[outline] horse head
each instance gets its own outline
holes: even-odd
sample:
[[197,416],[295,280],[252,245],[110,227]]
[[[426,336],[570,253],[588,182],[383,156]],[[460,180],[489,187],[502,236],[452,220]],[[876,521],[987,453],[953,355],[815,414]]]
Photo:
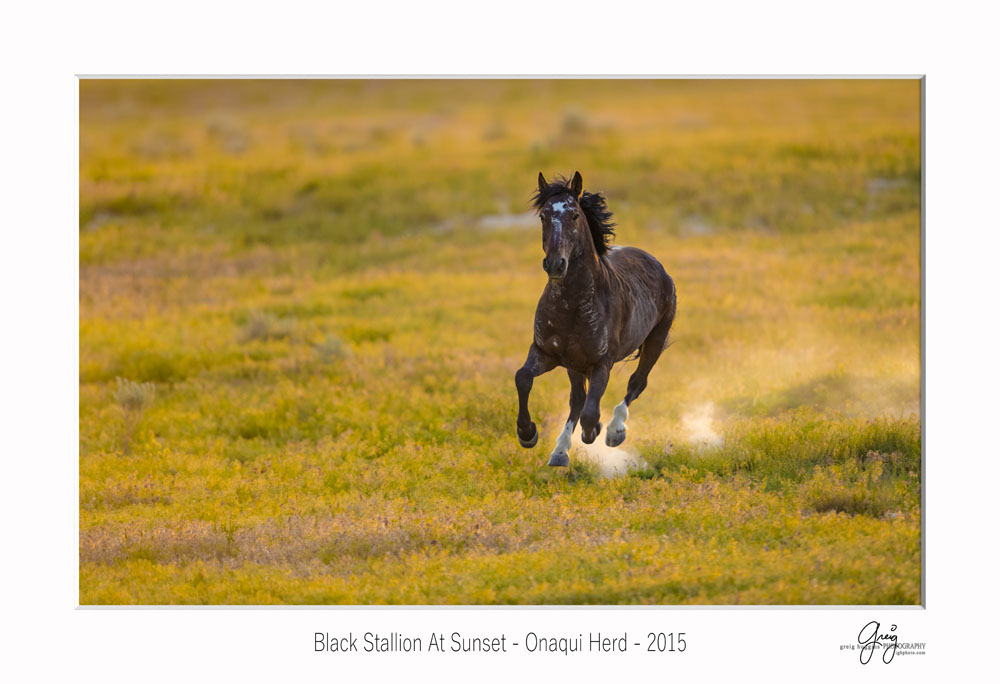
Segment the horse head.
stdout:
[[594,245],[585,215],[580,205],[583,182],[579,172],[575,173],[571,182],[559,180],[549,184],[540,171],[538,178],[538,191],[535,197],[535,205],[538,210],[542,226],[543,268],[551,280],[559,280],[566,276],[572,262],[582,256],[594,254]]

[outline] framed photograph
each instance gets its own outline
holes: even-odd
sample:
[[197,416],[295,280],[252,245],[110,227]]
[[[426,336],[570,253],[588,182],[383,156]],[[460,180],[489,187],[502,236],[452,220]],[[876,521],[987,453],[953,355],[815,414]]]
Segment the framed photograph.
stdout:
[[17,5],[7,13],[3,250],[4,525],[10,679],[87,682],[268,681],[732,681],[976,680],[990,670],[992,527],[995,482],[993,284],[997,94],[989,82],[995,21],[986,8],[841,3],[831,10],[786,2],[675,4],[281,4],[178,3],[138,8],[101,0],[76,7]]

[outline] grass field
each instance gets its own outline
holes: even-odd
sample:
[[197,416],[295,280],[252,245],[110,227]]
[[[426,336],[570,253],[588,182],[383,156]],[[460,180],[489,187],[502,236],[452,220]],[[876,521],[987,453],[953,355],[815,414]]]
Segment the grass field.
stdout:
[[[80,249],[80,600],[82,604],[247,603],[520,603],[917,604],[920,600],[920,184],[919,81],[559,81],[81,82]],[[562,369],[536,379],[531,408],[542,435],[533,451],[517,446],[514,376],[530,345],[534,306],[545,282],[537,219],[526,213],[537,172],[570,174],[579,168],[587,189],[604,191],[619,224],[617,244],[639,246],[659,257],[679,288],[672,342],[631,411],[628,440],[616,450],[575,446],[568,470],[545,466],[568,409],[568,381]],[[615,367],[602,408],[605,425],[635,363]]]

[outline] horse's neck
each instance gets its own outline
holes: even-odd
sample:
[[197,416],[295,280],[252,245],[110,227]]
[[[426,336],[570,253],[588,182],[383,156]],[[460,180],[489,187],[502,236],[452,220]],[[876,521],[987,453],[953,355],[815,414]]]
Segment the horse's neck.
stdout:
[[556,298],[569,302],[576,307],[591,311],[593,301],[601,290],[606,289],[609,276],[606,266],[597,255],[595,254],[585,258],[593,259],[592,263],[578,263],[561,283],[551,286],[550,294]]

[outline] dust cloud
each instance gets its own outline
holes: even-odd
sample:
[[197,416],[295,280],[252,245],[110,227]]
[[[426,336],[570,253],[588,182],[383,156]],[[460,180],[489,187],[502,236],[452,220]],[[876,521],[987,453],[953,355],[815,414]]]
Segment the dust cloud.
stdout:
[[577,446],[581,447],[584,454],[584,458],[596,466],[601,476],[609,479],[626,475],[633,470],[643,468],[647,465],[643,459],[635,453],[623,447],[612,448],[607,446],[604,441],[603,431],[590,446],[578,441]]
[[722,436],[714,429],[713,425],[715,421],[715,404],[711,402],[705,402],[694,407],[682,415],[680,427],[685,440],[698,447],[717,448],[723,444]]

